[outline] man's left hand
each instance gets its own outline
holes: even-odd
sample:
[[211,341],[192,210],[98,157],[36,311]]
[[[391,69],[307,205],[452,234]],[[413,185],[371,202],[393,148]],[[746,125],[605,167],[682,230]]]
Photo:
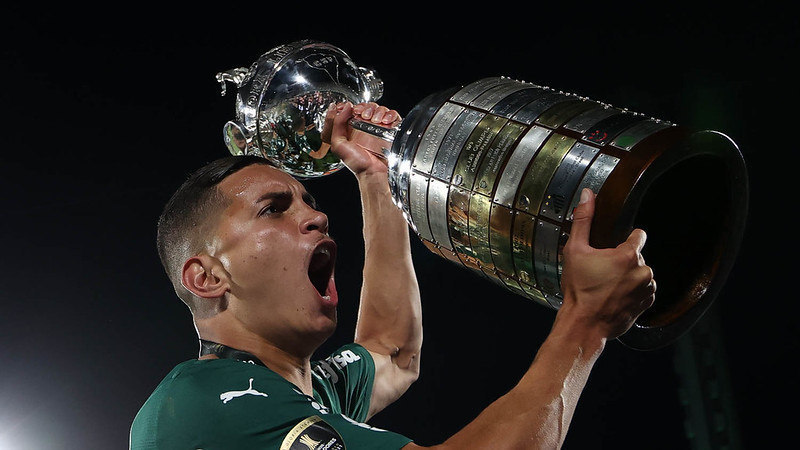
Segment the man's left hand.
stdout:
[[396,111],[372,102],[361,103],[354,105],[348,102],[331,106],[327,112],[323,136],[330,136],[331,149],[355,175],[379,173],[387,173],[387,163],[382,156],[382,148],[387,146],[387,142],[366,133],[352,129],[348,123],[351,118],[355,118],[381,126],[389,128],[396,126],[401,119],[400,114]]

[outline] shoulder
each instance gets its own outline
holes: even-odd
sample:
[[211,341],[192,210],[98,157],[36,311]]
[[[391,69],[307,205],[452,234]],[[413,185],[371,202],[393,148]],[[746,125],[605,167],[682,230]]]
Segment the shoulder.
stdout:
[[321,360],[313,361],[311,365],[314,375],[326,379],[331,379],[332,382],[337,383],[338,374],[347,371],[359,370],[369,372],[374,372],[374,362],[370,353],[363,346],[353,343],[342,346],[326,358]]
[[137,414],[131,428],[131,443],[153,441],[166,446],[176,443],[202,442],[206,444],[217,440],[236,439],[241,436],[240,427],[253,425],[254,418],[259,417],[257,435],[262,439],[270,439],[272,434],[283,427],[296,416],[308,415],[309,402],[302,394],[297,392],[292,384],[266,368],[235,360],[192,360],[180,364],[173,369],[156,388]]

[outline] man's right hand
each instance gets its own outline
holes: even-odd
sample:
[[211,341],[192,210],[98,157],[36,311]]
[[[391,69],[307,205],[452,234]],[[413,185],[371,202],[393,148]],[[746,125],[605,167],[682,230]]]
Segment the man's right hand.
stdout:
[[564,294],[564,302],[559,313],[572,315],[588,326],[597,327],[604,337],[612,340],[626,332],[640,315],[654,303],[656,286],[651,268],[646,265],[641,253],[646,240],[645,231],[636,228],[626,240],[615,248],[597,249],[590,246],[589,238],[595,205],[595,194],[588,189],[582,192],[581,202],[574,210],[570,237],[564,249],[564,263],[562,275],[562,290]]

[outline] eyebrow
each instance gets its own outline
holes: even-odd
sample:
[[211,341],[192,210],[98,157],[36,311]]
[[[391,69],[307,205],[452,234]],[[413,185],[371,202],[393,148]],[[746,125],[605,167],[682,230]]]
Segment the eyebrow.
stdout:
[[[268,192],[262,195],[257,199],[255,203],[257,204],[267,200],[290,200],[293,196],[292,192],[288,190],[283,191],[274,191]],[[302,197],[303,201],[314,209],[318,209],[318,204],[315,199],[311,194],[307,192],[303,192]]]

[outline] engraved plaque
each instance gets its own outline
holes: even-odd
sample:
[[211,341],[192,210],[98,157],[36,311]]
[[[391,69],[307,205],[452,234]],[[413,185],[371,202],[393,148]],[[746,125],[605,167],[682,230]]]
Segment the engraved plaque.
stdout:
[[468,227],[469,217],[469,204],[471,191],[453,186],[449,190],[448,207],[448,221],[450,228],[449,232],[454,249],[457,253],[466,255],[474,258],[475,254],[472,249],[469,239],[469,231]]
[[528,86],[528,88],[514,93],[514,95],[510,95],[500,101],[491,108],[490,113],[496,115],[511,119],[515,113],[524,106],[533,101],[539,98],[549,91],[541,88]]
[[487,111],[491,110],[497,103],[515,92],[519,91],[526,88],[526,85],[512,80],[506,80],[503,82],[499,83],[478,96],[474,100],[470,102],[471,106]]
[[559,127],[568,120],[583,112],[596,106],[596,103],[583,100],[570,100],[558,104],[544,112],[536,119],[536,123],[555,129]]
[[567,95],[554,92],[550,92],[531,102],[522,108],[513,116],[513,120],[527,124],[531,124],[538,118],[540,114],[558,103],[572,100]]
[[503,127],[488,149],[481,163],[475,185],[473,190],[489,196],[493,194],[496,180],[502,166],[506,159],[509,149],[514,145],[521,134],[525,131],[525,127],[519,123],[510,122]]
[[440,145],[447,131],[450,127],[457,116],[463,111],[463,107],[450,103],[446,103],[434,117],[430,124],[423,135],[412,165],[413,169],[429,173],[431,169]]
[[628,113],[621,113],[607,118],[601,121],[589,129],[582,139],[586,141],[599,145],[603,145],[610,141],[620,132],[634,123],[644,119],[644,117]]
[[493,270],[494,267],[491,256],[491,251],[489,245],[489,219],[491,204],[489,197],[477,193],[473,193],[470,200],[469,211],[469,233],[471,246],[481,266]]
[[496,85],[503,82],[504,78],[498,77],[489,77],[474,82],[464,87],[450,97],[453,102],[457,102],[465,104],[469,104],[473,100],[479,95]]
[[437,154],[432,171],[433,176],[444,181],[450,182],[455,165],[458,160],[461,150],[470,134],[484,116],[484,114],[475,110],[469,109],[462,112],[455,121],[445,137]]
[[447,215],[448,184],[438,180],[431,178],[429,183],[428,194],[428,215],[431,233],[434,241],[444,248],[453,250],[448,232]]
[[434,241],[428,221],[427,196],[429,178],[416,172],[411,173],[409,196],[409,205],[413,226],[417,234],[422,238],[430,241]]
[[502,127],[507,121],[506,119],[491,115],[486,115],[480,122],[473,131],[464,146],[455,167],[453,178],[453,184],[469,189],[472,189],[481,160],[486,150]]
[[535,217],[526,213],[515,211],[512,234],[512,257],[514,262],[516,279],[531,285],[536,285],[535,274],[533,263],[533,241],[536,219]]
[[642,140],[658,131],[667,128],[672,125],[665,122],[653,120],[644,120],[636,124],[625,130],[615,137],[611,144],[613,146],[623,150],[629,151]]
[[520,210],[531,213],[538,213],[541,205],[545,190],[561,161],[575,142],[575,139],[558,134],[553,134],[547,141],[537,155],[523,179],[515,207]]
[[560,227],[545,221],[539,220],[536,225],[534,252],[534,266],[538,285],[541,289],[548,297],[549,303],[554,306],[560,306],[560,299],[550,297],[561,297],[558,263],[559,265],[558,247],[560,235]]
[[530,162],[536,155],[546,138],[550,135],[551,131],[545,128],[533,126],[525,135],[520,142],[514,149],[503,172],[498,186],[495,192],[494,202],[510,207],[514,204],[515,199],[520,182]]
[[576,190],[568,208],[568,219],[572,220],[571,213],[578,204],[580,199],[580,194],[583,188],[590,188],[594,193],[598,193],[606,180],[619,161],[619,158],[605,154],[600,154],[591,165],[581,180],[581,182]]
[[578,115],[565,124],[564,128],[574,131],[581,134],[585,134],[589,129],[601,121],[613,115],[620,114],[620,110],[606,106],[599,106],[595,108]]
[[491,204],[490,221],[490,233],[489,240],[493,262],[496,270],[510,276],[515,274],[511,244],[511,237],[513,217],[512,209],[495,204]]
[[540,215],[561,222],[569,211],[568,209],[572,196],[588,164],[599,152],[599,148],[577,142],[570,150],[561,162],[548,186],[541,209]]

